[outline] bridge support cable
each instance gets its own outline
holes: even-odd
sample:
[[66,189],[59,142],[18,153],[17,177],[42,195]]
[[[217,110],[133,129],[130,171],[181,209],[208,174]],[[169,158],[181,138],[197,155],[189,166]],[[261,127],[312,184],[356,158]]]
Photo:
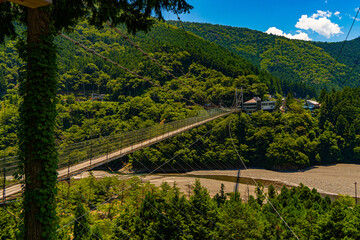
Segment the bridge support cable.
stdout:
[[[62,227],[59,229],[58,230],[58,231],[62,228],[66,227],[71,224],[75,221],[87,215],[93,211],[98,209],[98,208],[104,204],[108,203],[119,196],[120,196],[121,193],[127,190],[132,187],[135,183],[134,183],[122,190],[117,194],[102,202],[97,205],[92,209],[76,219],[75,219]],[[169,162],[171,161],[178,156],[182,152],[179,152],[167,161],[156,168],[149,173],[143,175],[144,178],[152,174]],[[195,143],[201,139],[203,137],[204,137],[213,131],[216,125],[215,126],[205,133],[199,137],[194,141],[182,150],[188,149]]]
[[329,73],[331,75],[335,67],[336,63],[338,63],[338,60],[343,50],[345,44],[353,27],[354,23],[357,21],[357,17],[359,13],[360,9],[360,7],[358,7],[357,10],[356,16],[354,18],[351,26],[350,27],[350,28],[344,41],[336,58],[334,63]]
[[[79,191],[79,190],[74,187],[75,190],[80,197],[87,202],[87,204],[91,205],[92,207],[96,207],[80,192]],[[165,240],[164,238],[159,235],[156,231],[151,228],[151,226],[147,224],[137,215],[142,222],[160,238],[164,240]],[[118,229],[125,235],[130,239],[132,239],[130,235],[129,235],[121,228],[115,225],[116,228]],[[102,218],[107,218],[107,216],[103,213],[100,210],[99,213],[104,217]],[[89,232],[94,235],[99,239],[100,239],[99,237],[92,233],[91,229],[88,229]],[[75,222],[79,222],[80,223],[76,218],[74,218]],[[114,224],[114,222],[112,221],[110,222]],[[112,171],[111,168],[110,170]]]
[[[144,198],[143,200],[148,204],[160,214],[168,221],[179,230],[183,233],[190,239],[192,239],[192,237],[188,236],[182,229],[167,217],[160,211],[150,203]],[[78,194],[90,205],[91,205],[93,209],[94,209],[98,208],[93,204],[80,192],[74,187],[73,187],[77,193]],[[162,239],[163,239],[160,235],[142,220],[139,215],[139,219],[153,231],[156,235]],[[79,222],[79,219],[81,218],[74,218],[70,223]],[[131,238],[129,235],[124,232],[124,230],[116,226],[121,231],[131,239]],[[103,214],[100,210],[99,213],[105,218],[106,218],[105,214]],[[65,227],[69,226],[69,223],[62,227],[59,229],[63,229]],[[110,167],[109,170],[114,173],[112,169]]]
[[198,92],[181,80],[167,69],[162,65],[154,58],[149,55],[151,54],[149,54],[143,50],[140,46],[135,43],[126,35],[117,28],[109,21],[107,21],[106,24],[117,33],[121,35],[123,38],[137,49],[144,55],[154,63],[158,66],[165,72],[178,81],[189,90],[194,93],[198,96],[205,102],[207,102],[216,107],[220,107],[210,101],[210,100],[199,94],[198,93]]
[[[210,221],[222,231],[226,234],[231,238],[234,239],[233,237],[220,226],[216,223],[211,220]],[[176,208],[182,214],[191,221],[192,221],[191,217],[184,213],[173,204],[170,201],[169,204]],[[195,207],[191,205],[192,208],[199,213],[205,218],[206,218],[205,214],[200,211],[200,210]],[[135,160],[145,167],[150,173],[151,171],[151,170],[140,162],[137,158],[133,156]],[[173,169],[179,174],[181,173],[175,168],[174,168]],[[213,236],[212,237],[216,239],[216,238],[217,237]],[[207,229],[205,229],[201,226],[205,231]],[[211,235],[212,235],[210,232],[208,233]],[[168,165],[172,167],[170,164]],[[160,166],[155,166],[158,167]]]
[[[87,231],[93,236],[100,240],[102,239],[98,236],[90,229],[83,225],[80,221],[75,221],[82,226],[82,227],[86,229],[86,231]],[[73,215],[64,209],[58,206],[57,206],[62,212],[68,214],[66,215],[71,216]]]
[[166,92],[171,92],[175,95],[182,99],[186,100],[188,102],[198,106],[203,107],[203,106],[197,103],[178,94],[174,91],[161,85],[146,77],[144,77],[133,71],[125,67],[98,53],[94,50],[89,48],[77,41],[76,41],[62,33],[59,32],[58,35],[74,43],[74,44],[79,46],[88,52],[93,54],[118,67],[130,73],[134,76],[138,77],[161,89]]
[[[120,158],[125,155],[169,138],[183,132],[220,117],[224,117],[234,112],[230,111],[226,112],[218,109],[212,109],[214,110],[205,111],[206,115],[180,120],[165,124],[165,126],[159,125],[124,133],[117,134],[97,139],[92,139],[58,148],[59,160],[58,180],[63,180],[82,172],[87,171],[110,161]],[[14,195],[22,191],[20,185],[15,183],[11,185],[7,185],[7,195]],[[8,170],[11,166],[12,170],[11,175],[17,170],[18,157],[13,157],[11,162],[6,164],[8,165],[6,174],[10,174]],[[91,161],[89,160],[89,156],[91,156]],[[153,137],[150,139],[149,134]],[[1,195],[0,200],[3,199]]]
[[[265,196],[266,201],[267,201],[285,225],[287,227],[297,240],[299,240],[298,236],[296,234],[286,221],[277,210],[265,193],[261,189],[259,185],[255,180],[253,176],[249,173],[250,175],[250,177],[254,183],[261,192],[263,196]],[[236,153],[244,168],[248,171],[248,168],[247,168],[243,158],[242,158],[237,149],[234,143],[231,132],[231,122],[233,121],[230,121],[228,126],[229,130],[230,139],[231,139],[233,147]]]
[[[226,209],[226,211],[229,215],[230,216],[235,219],[236,219],[236,216],[233,215],[233,212],[229,211]],[[204,147],[200,147],[200,151],[198,152],[202,152],[205,151],[205,148]],[[217,161],[212,159],[211,161],[212,161],[216,164],[214,165],[218,165],[216,163]],[[237,229],[235,230],[239,233],[240,233]],[[227,169],[226,165],[225,168],[226,169]],[[200,142],[201,141],[197,142],[200,143]],[[195,146],[194,144],[193,146]],[[209,145],[208,147],[210,147]],[[204,153],[200,153],[202,154]],[[220,167],[219,169],[221,169]],[[234,169],[236,169],[235,167]],[[238,169],[238,166],[237,167]]]
[[[138,162],[145,168],[146,168],[148,172],[150,172],[152,171],[133,155],[131,156]],[[215,225],[221,230],[225,233],[232,238],[234,238],[227,232],[225,232],[225,231],[222,227],[217,225],[216,223],[212,222]],[[201,211],[193,206],[191,207],[198,212],[205,217],[206,217]],[[232,218],[236,219],[236,217],[230,212],[226,209],[226,211]],[[179,174],[181,174],[178,170],[168,163],[168,165],[172,168]],[[140,153],[143,155],[151,162],[151,161],[148,157],[144,152]],[[177,164],[182,168],[185,170],[186,170],[177,160],[176,163]],[[193,168],[188,164],[188,166],[194,170],[192,171],[197,171]],[[235,228],[234,230],[240,234],[242,234]],[[220,121],[217,125],[221,123],[227,120]],[[195,161],[194,163],[199,167],[200,167]],[[157,168],[160,166],[156,165],[154,166]],[[217,161],[215,160],[211,160],[215,162]],[[205,148],[201,150],[204,151],[205,149]],[[186,160],[185,163],[187,164]],[[194,144],[193,146],[195,146]],[[201,154],[203,154],[202,152]],[[173,159],[175,159],[174,157]],[[165,171],[164,172],[165,174]]]

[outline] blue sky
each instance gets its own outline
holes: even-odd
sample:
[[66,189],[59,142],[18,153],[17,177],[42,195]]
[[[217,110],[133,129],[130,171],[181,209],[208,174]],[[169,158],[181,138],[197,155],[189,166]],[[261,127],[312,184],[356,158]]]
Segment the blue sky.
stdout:
[[[357,8],[360,7],[360,0],[246,0],[187,0],[194,8],[190,14],[183,14],[180,16],[183,21],[200,22],[240,27],[244,27],[252,29],[298,39],[318,41],[326,41],[331,42],[344,40],[357,12]],[[360,36],[360,12],[348,39],[353,39]],[[177,20],[176,16],[170,13],[165,13],[165,19]]]

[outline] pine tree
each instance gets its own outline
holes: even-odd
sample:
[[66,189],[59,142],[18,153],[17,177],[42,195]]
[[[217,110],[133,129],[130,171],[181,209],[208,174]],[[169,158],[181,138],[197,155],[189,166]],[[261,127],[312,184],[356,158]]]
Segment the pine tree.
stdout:
[[86,18],[91,25],[101,28],[106,21],[111,20],[114,25],[125,24],[129,32],[134,34],[139,31],[148,31],[154,22],[152,15],[163,20],[162,10],[180,13],[187,12],[192,8],[185,0],[123,1],[112,0],[106,1],[94,0],[55,0],[52,5],[39,8],[26,8],[7,1],[0,4],[0,43],[4,43],[5,37],[18,37],[14,26],[19,23],[26,25],[27,29],[26,41],[20,36],[17,46],[20,58],[25,62],[19,80],[20,84],[19,91],[23,100],[20,107],[19,146],[19,157],[22,164],[19,172],[25,174],[24,211],[24,229],[23,234],[24,238],[33,240],[44,239],[56,239],[56,211],[55,200],[57,176],[57,166],[58,160],[54,135],[56,111],[56,96],[58,88],[57,71],[57,52],[54,40],[59,31],[68,30],[75,26],[78,20]]
[[91,236],[90,227],[88,214],[85,213],[87,212],[80,200],[77,200],[76,204],[75,213],[75,219],[77,219],[74,224],[74,236],[73,240],[86,240]]

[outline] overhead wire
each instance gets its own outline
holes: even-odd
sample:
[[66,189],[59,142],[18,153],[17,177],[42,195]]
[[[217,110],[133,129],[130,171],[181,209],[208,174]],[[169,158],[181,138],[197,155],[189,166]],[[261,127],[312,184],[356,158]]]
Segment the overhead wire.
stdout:
[[135,72],[104,56],[100,54],[94,50],[87,47],[81,43],[60,32],[59,31],[58,35],[70,41],[84,49],[88,52],[93,54],[116,66],[128,72],[133,75],[142,79],[159,88],[160,88],[166,92],[172,92],[172,94],[176,95],[181,98],[193,104],[198,106],[203,107],[203,106],[197,103],[178,94],[174,91],[168,88],[166,88],[146,77],[142,76]]
[[[233,239],[234,239],[228,232],[224,232],[226,231],[220,226],[210,219],[209,219],[212,223],[225,233]],[[204,217],[206,217],[201,211],[192,205],[190,205],[193,209],[199,213]],[[180,173],[176,168],[173,168],[179,175]],[[172,204],[171,203],[169,203],[175,207],[182,213],[183,212],[182,211]],[[150,170],[150,169],[143,165],[149,172]],[[140,161],[135,158],[135,160],[136,160],[141,163],[141,161]],[[187,214],[183,213],[183,214],[187,215],[188,216],[187,217],[191,219]],[[201,227],[205,230],[202,226]],[[209,234],[211,234],[210,231]]]
[[[178,21],[179,21],[185,36],[188,42],[194,50],[197,50],[196,46],[195,48],[194,46],[190,40],[190,39],[183,23],[177,11],[176,10],[175,8],[174,11],[177,16]],[[220,102],[220,106],[215,105],[218,107],[221,107],[221,100]]]
[[[83,225],[80,221],[75,221],[78,223],[89,232],[92,233],[90,234],[94,236],[98,239],[101,240],[101,238],[91,231],[92,230]],[[58,206],[62,211],[70,216],[72,216],[72,214],[68,212],[64,209],[63,208]]]
[[[89,204],[93,207],[95,207],[84,195],[75,188],[74,188],[77,193]],[[137,215],[142,222],[154,232],[155,232],[156,235],[162,239],[165,239],[159,235],[152,227],[148,225]],[[100,214],[105,218],[106,218],[105,214],[103,214],[100,210]],[[121,230],[124,234],[125,233],[124,230],[117,226],[116,227]],[[111,168],[108,169],[113,172]]]
[[[288,224],[286,221],[277,210],[270,200],[260,187],[258,183],[255,180],[250,173],[250,178],[252,179],[254,183],[261,192],[263,196],[264,196],[266,200],[270,205],[276,213],[278,216],[290,231],[294,236],[297,240],[299,240],[299,238],[293,230]],[[231,122],[233,121],[230,121],[228,126],[229,128],[229,132],[230,138],[232,142],[233,147],[244,168],[249,172],[247,167],[246,166],[246,165],[238,151],[234,143],[231,132]]]
[[[123,192],[133,186],[135,183],[125,189],[121,191],[120,192],[120,193],[106,200],[99,204],[89,211],[80,216],[72,221],[66,224],[60,228],[58,230],[62,229],[68,226],[77,220],[85,216],[102,205],[107,203],[116,197],[117,197]],[[167,161],[156,168],[149,173],[143,175],[144,178],[149,175],[152,174],[167,163],[171,161],[178,156],[182,152],[178,153]],[[193,144],[200,140],[200,137],[199,138],[187,146],[182,150],[190,148]],[[201,137],[203,137],[212,132],[215,127],[215,126],[212,128],[204,134]],[[129,238],[131,237],[129,236],[128,236]]]
[[[133,155],[134,159],[138,162],[150,172],[151,170],[147,167],[139,160]],[[200,151],[198,147],[197,150],[200,154],[204,154],[201,152],[205,151],[205,148],[201,148],[200,146]],[[211,161],[221,169],[217,163],[217,162],[221,162],[214,159],[211,159]],[[231,217],[235,219],[236,217],[230,212],[225,209],[225,210]],[[176,165],[177,164],[186,171],[186,169],[178,162],[180,161],[175,161]],[[169,166],[175,170],[179,175],[180,173],[176,168],[169,164]],[[185,163],[192,168],[193,171],[196,171],[192,166],[187,163],[187,161],[184,161],[184,164]],[[151,161],[146,154],[145,154],[143,150],[142,153],[149,161]],[[198,167],[200,171],[201,169],[201,168],[197,163],[196,161],[192,162],[195,163]],[[194,206],[192,206],[195,210],[199,212]],[[225,164],[225,169],[229,169],[228,168]],[[196,143],[200,145],[200,141]],[[232,238],[228,232],[226,233]],[[179,148],[180,147],[175,145],[175,147]],[[220,226],[221,229],[219,229],[225,232]],[[240,233],[237,229],[234,230]],[[197,145],[195,144],[192,146],[194,147]],[[238,169],[238,167],[235,167],[235,169]],[[213,222],[213,224],[217,225],[217,224]],[[225,120],[226,119],[222,120],[225,121]],[[224,170],[224,165],[223,168]],[[225,128],[224,130],[226,130]],[[203,140],[205,140],[204,138]]]
[[349,30],[345,39],[335,60],[334,64],[333,64],[331,69],[329,73],[331,75],[335,67],[336,63],[338,63],[338,60],[343,50],[345,44],[353,27],[354,23],[355,23],[360,10],[360,7],[358,7],[356,15]]
[[360,56],[356,61],[351,70],[349,70],[351,71],[347,73],[346,76],[348,75],[349,77],[348,76],[347,80],[344,81],[342,85],[343,87],[348,81],[349,83],[353,71],[358,65],[360,62]]
[[185,83],[185,82],[181,80],[167,69],[162,65],[154,58],[149,55],[151,54],[149,54],[143,50],[140,46],[135,43],[126,35],[119,29],[113,25],[110,21],[107,21],[106,24],[117,33],[119,34],[127,41],[137,49],[144,55],[154,63],[158,66],[164,71],[178,81],[189,90],[194,93],[198,96],[205,102],[207,102],[213,105],[214,106],[219,107],[213,103],[208,99],[201,95],[196,91]]
[[194,49],[196,49],[190,40],[187,34],[186,30],[182,21],[177,11],[175,10],[177,9],[174,9],[176,16],[177,14],[177,19],[178,19],[181,25],[183,30],[188,42],[192,47]]

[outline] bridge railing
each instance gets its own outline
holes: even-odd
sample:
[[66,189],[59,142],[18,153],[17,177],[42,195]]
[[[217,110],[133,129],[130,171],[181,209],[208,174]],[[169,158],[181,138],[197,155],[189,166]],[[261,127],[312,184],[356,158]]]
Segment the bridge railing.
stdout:
[[[64,146],[58,147],[58,160],[59,158],[58,168],[62,169],[82,162],[89,161],[89,167],[92,167],[92,159],[103,157],[108,158],[111,153],[116,151],[120,151],[120,156],[122,149],[133,146],[136,144],[141,144],[150,139],[156,140],[156,138],[165,134],[196,123],[200,122],[224,113],[229,110],[211,109],[212,110],[202,111],[198,116],[162,124],[158,124],[146,128],[125,132],[118,133],[94,139],[92,139]],[[0,159],[0,169],[3,173],[3,177],[4,181],[0,184],[1,187],[16,183],[16,181],[11,177],[17,172],[20,160],[15,156],[13,157]]]

